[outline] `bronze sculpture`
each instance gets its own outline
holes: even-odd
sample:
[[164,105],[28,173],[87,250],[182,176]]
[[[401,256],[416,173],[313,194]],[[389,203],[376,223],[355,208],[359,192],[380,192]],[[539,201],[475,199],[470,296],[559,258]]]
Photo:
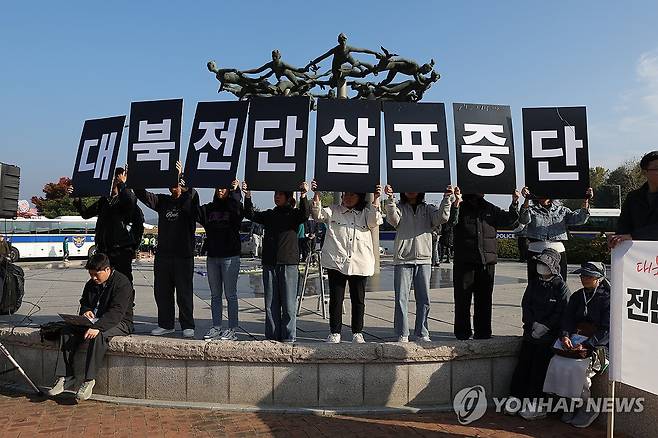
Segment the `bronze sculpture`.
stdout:
[[[254,96],[265,97],[280,95],[289,96],[310,96],[313,105],[315,98],[335,98],[337,93],[332,88],[339,89],[339,96],[346,98],[346,89],[341,87],[345,84],[357,94],[351,98],[404,101],[420,101],[427,90],[441,77],[434,69],[434,60],[421,65],[412,60],[402,58],[381,46],[381,52],[351,46],[347,44],[347,37],[342,32],[338,37],[338,44],[303,67],[295,67],[283,61],[279,50],[272,50],[272,60],[257,68],[243,70],[233,69],[219,69],[214,61],[207,62],[208,71],[213,72],[220,83],[219,92],[225,91],[233,94],[240,99],[247,99]],[[377,84],[371,80],[347,82],[347,78],[364,78],[387,71],[387,77]],[[361,53],[375,56],[379,61],[375,64],[360,61],[353,56],[354,53]],[[318,63],[332,56],[331,68],[323,74],[313,74],[319,70]],[[396,83],[392,83],[398,74],[409,75],[411,79]],[[323,89],[328,86],[332,89],[326,93],[320,94],[314,93],[313,89],[318,86]],[[267,79],[275,76],[278,82],[272,83]],[[260,73],[266,73],[259,77],[249,77]]]

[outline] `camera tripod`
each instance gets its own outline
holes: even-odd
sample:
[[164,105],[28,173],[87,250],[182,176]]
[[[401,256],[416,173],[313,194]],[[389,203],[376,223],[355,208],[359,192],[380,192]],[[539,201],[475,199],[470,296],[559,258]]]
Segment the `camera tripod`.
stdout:
[[16,361],[9,352],[4,345],[0,341],[0,351],[9,361],[13,366],[13,368],[10,368],[0,373],[0,375],[14,371],[18,371],[28,383],[33,390],[38,394],[43,394],[41,390],[37,387],[27,375],[22,368]]
[[[306,258],[305,263],[303,278],[301,285],[298,290],[297,316],[300,316],[301,308],[306,290],[308,279],[317,277],[319,279],[320,293],[318,296],[317,306],[316,310],[320,310],[320,305],[322,308],[322,315],[323,319],[327,319],[327,311],[326,307],[327,303],[324,286],[324,270],[322,266],[320,254],[322,249],[315,248],[310,251]],[[314,261],[316,262],[318,267],[318,274],[310,274],[309,270]]]

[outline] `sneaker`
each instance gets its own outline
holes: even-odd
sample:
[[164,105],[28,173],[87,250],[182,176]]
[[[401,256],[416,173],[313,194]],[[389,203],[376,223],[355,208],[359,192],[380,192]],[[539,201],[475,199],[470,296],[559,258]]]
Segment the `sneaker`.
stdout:
[[93,389],[95,384],[95,380],[93,378],[92,380],[88,380],[83,383],[78,390],[76,394],[76,400],[81,401],[87,400],[91,397]]
[[204,335],[204,340],[208,340],[207,341],[219,338],[223,335],[224,332],[220,328],[214,327],[213,327],[206,333],[208,334]]
[[186,338],[194,338],[195,334],[195,330],[193,329],[184,329],[183,332],[183,337]]
[[328,343],[332,343],[337,344],[341,342],[341,335],[338,333],[331,333],[328,337],[326,341]]
[[409,342],[409,340],[408,336],[399,336],[397,340],[397,342],[405,343]]
[[542,409],[541,406],[537,407],[529,406],[529,409],[522,409],[519,413],[520,416],[526,420],[531,421],[546,418],[548,413]]
[[589,412],[582,406],[577,412],[570,424],[578,428],[587,428],[598,418],[599,414],[598,410],[593,410]]
[[364,337],[363,337],[362,333],[355,333],[353,334],[352,343],[365,343]]
[[75,377],[71,376],[65,377],[59,377],[51,389],[47,391],[47,395],[51,396],[55,396],[60,394],[67,390],[71,389],[75,382]]
[[570,412],[568,411],[561,416],[560,420],[564,423],[568,424],[572,424],[573,421],[576,416],[577,411]]
[[220,340],[228,340],[232,341],[237,340],[237,336],[234,328],[230,328],[223,331],[220,337]]
[[431,337],[430,339],[429,335],[427,336],[418,337],[417,340],[419,342],[431,342]]
[[166,329],[161,327],[157,327],[157,328],[152,330],[151,333],[151,335],[155,336],[159,336],[167,334],[174,333],[174,329]]

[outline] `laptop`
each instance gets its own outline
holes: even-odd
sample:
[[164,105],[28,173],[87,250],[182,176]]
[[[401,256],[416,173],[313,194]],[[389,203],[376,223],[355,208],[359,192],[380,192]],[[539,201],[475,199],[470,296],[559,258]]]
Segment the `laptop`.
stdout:
[[95,320],[93,322],[86,317],[81,315],[63,314],[58,315],[67,323],[71,325],[77,326],[88,327],[92,327]]

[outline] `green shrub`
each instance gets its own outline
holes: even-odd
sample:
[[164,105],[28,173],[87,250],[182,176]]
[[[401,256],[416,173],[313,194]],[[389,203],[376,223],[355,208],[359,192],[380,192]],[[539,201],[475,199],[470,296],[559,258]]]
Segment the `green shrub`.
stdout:
[[[610,264],[610,251],[608,250],[606,238],[602,237],[591,239],[573,237],[565,243],[568,262],[571,264],[580,264],[587,261],[600,261]],[[518,260],[519,256],[518,247],[516,239],[497,239],[498,249],[498,256],[502,259],[511,259]]]

